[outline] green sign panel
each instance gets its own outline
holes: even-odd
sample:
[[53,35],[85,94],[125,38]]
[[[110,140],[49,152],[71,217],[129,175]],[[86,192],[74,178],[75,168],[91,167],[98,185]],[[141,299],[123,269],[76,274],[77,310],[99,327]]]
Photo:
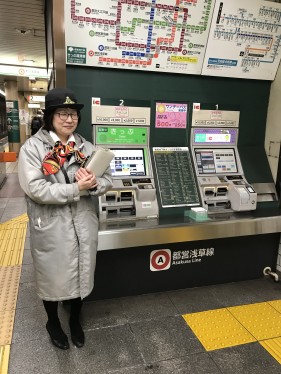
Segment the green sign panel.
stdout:
[[86,64],[86,48],[80,47],[67,46],[67,63],[73,63],[82,64]]
[[11,143],[19,143],[20,141],[19,117],[18,102],[18,101],[7,101],[6,103],[7,119],[8,137],[8,141]]
[[118,127],[108,126],[96,126],[96,144],[115,144],[138,145],[147,145],[148,143],[147,132],[147,128],[141,127],[126,127],[122,126]]

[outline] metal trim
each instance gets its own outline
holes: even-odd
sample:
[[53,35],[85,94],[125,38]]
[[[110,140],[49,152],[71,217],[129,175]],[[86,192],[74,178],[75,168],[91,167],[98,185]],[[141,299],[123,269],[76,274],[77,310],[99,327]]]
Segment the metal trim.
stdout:
[[187,242],[212,239],[236,237],[251,235],[256,235],[281,232],[281,216],[276,216],[272,217],[251,218],[243,219],[231,219],[227,221],[207,222],[201,223],[173,225],[151,225],[151,228],[141,228],[110,230],[99,231],[99,239],[98,250],[101,251],[105,250],[127,248],[156,245],[170,243]]

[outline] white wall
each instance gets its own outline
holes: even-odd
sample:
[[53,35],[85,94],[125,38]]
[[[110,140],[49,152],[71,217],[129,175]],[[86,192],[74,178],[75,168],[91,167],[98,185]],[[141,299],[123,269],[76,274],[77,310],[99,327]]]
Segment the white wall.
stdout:
[[267,117],[266,132],[265,137],[265,148],[268,158],[272,174],[275,181],[276,181],[277,170],[279,157],[279,153],[281,138],[281,65],[280,63],[275,80],[272,82],[270,94],[268,110]]
[[[279,154],[281,138],[281,65],[280,63],[275,80],[272,82],[270,94],[268,110],[267,117],[266,132],[265,137],[265,147],[273,177],[276,182],[277,171],[279,158]],[[281,272],[281,241],[280,239],[279,249],[276,267],[279,272]]]

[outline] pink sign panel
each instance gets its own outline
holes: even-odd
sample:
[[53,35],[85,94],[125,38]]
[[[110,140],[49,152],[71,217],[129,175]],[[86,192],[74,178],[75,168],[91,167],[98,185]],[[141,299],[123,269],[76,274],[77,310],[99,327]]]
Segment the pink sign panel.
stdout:
[[173,103],[156,103],[156,115],[155,128],[186,128],[187,124],[187,104]]

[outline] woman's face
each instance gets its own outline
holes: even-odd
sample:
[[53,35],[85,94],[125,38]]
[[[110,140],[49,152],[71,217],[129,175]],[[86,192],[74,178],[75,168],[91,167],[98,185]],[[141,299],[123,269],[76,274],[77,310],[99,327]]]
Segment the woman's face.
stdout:
[[55,130],[56,133],[61,140],[66,142],[70,135],[76,130],[78,123],[78,117],[77,110],[69,108],[59,108],[55,110],[53,118],[53,126]]

